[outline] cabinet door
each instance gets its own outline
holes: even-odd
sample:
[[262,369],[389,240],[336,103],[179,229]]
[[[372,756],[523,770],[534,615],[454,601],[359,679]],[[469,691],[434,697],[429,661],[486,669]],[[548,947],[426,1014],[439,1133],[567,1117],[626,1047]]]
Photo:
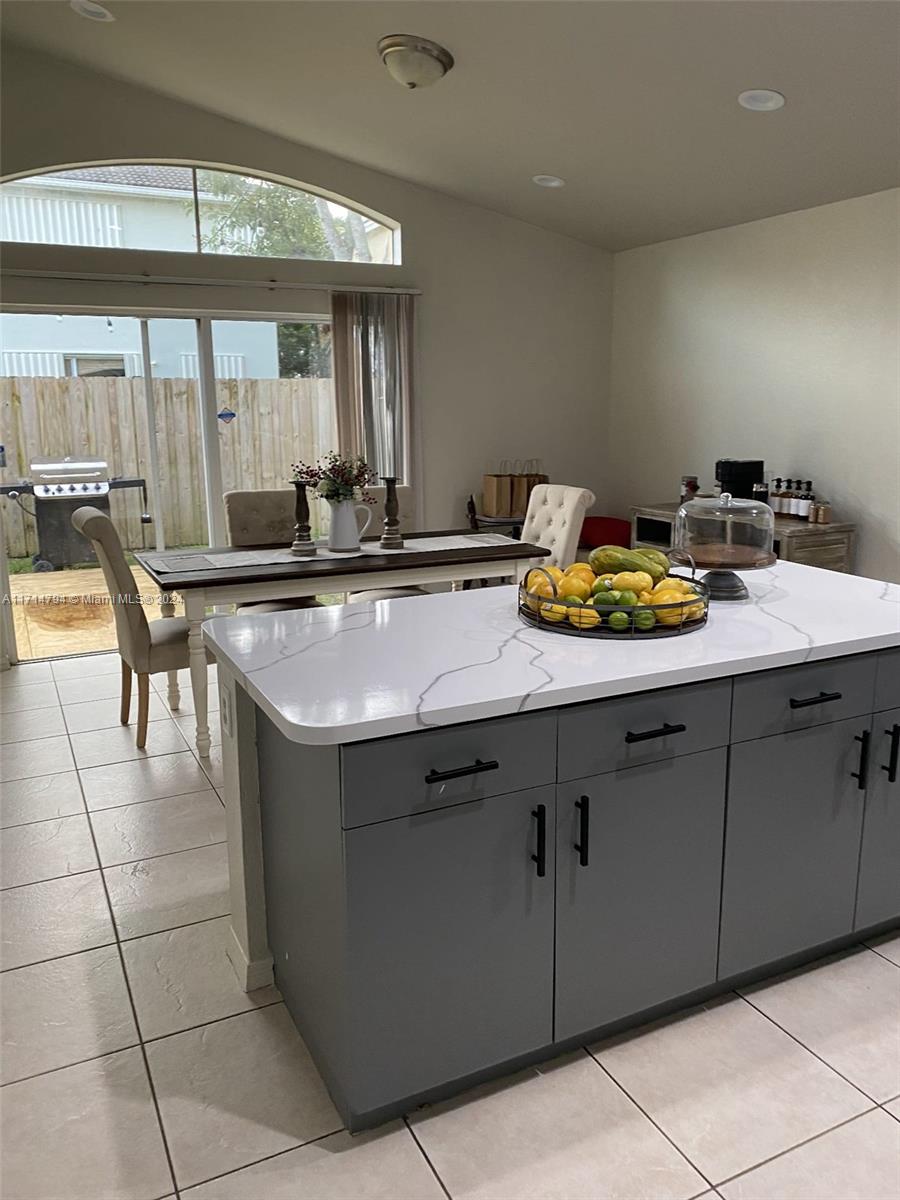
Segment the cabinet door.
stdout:
[[556,1039],[568,1038],[715,982],[722,861],[727,750],[721,748],[582,779],[558,786],[556,997]]
[[869,729],[869,715],[742,743],[731,748],[719,965],[721,979],[815,946],[852,932],[864,797],[852,773],[859,771],[862,744],[856,739]]
[[855,928],[859,929],[900,917],[900,708],[874,714],[872,726],[872,736],[861,850]]
[[[347,968],[350,981],[348,1022],[353,1044],[347,1060],[352,1065],[351,1108],[362,1113],[548,1044],[552,1039],[555,794],[552,785],[483,799],[349,830],[344,835],[347,888]],[[544,826],[544,866],[533,860],[540,855],[541,821]]]

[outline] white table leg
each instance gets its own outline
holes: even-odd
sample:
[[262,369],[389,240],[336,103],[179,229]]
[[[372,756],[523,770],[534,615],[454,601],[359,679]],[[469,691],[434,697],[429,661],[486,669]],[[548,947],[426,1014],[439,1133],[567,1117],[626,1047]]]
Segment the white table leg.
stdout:
[[[180,690],[177,671],[169,671],[167,675],[167,701],[171,711],[177,711],[180,706]],[[160,600],[160,610],[163,618],[173,618],[175,614],[175,605],[172,595],[168,593],[163,593]]]
[[458,580],[451,580],[451,592],[457,592],[462,590],[462,581]]
[[188,639],[190,676],[195,710],[197,752],[201,758],[209,758],[211,741],[208,723],[208,702],[207,698],[208,676],[206,653],[202,638],[202,624],[205,614],[205,599],[202,593],[188,593],[185,597],[185,611],[189,626]]

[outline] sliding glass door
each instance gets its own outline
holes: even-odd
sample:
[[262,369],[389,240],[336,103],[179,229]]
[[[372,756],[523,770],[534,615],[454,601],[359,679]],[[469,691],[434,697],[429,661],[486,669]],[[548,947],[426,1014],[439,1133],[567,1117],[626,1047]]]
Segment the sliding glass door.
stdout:
[[[108,509],[128,554],[144,549],[223,545],[226,539],[222,492],[287,487],[296,461],[312,461],[337,446],[330,324],[314,320],[221,320],[204,317],[83,316],[16,313],[0,315],[0,442],[5,448],[5,465],[0,466],[0,530],[3,536],[3,567],[11,579],[0,588],[13,602],[4,618],[6,654],[24,659],[111,649],[117,644],[105,583],[89,545],[71,529],[71,502],[39,499],[27,488],[39,458],[103,460],[111,483],[97,503]],[[327,533],[327,504],[311,505],[314,534]],[[139,588],[152,598],[154,590],[136,567]],[[160,615],[151,601],[147,617]]]
[[[289,484],[294,462],[312,462],[337,446],[330,325],[321,321],[215,320],[211,321],[219,445],[223,490],[281,489]],[[314,537],[325,531],[327,504],[313,504],[311,515]]]

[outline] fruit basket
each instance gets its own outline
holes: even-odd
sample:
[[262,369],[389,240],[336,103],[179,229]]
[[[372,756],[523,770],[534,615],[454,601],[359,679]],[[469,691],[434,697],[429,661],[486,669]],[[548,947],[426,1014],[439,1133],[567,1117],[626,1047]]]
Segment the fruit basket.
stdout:
[[[641,557],[641,552],[602,546],[593,552],[589,563],[576,563],[563,570],[557,567],[532,567],[518,588],[518,609],[521,619],[532,626],[571,636],[599,638],[634,639],[678,636],[702,629],[708,619],[709,591],[692,566],[690,576],[674,572],[667,558],[656,550],[649,559]],[[624,570],[599,572],[594,568],[625,563]]]

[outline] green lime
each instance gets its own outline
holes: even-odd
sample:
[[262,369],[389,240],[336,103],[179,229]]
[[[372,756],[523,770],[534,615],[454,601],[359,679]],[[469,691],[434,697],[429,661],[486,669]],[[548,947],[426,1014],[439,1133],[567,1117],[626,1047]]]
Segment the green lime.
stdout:
[[605,596],[609,593],[611,584],[610,578],[597,578],[592,586],[592,593],[595,597],[599,595]]
[[656,623],[656,615],[649,609],[639,609],[633,616],[634,625],[637,630],[646,631],[653,629]]
[[615,608],[619,601],[619,597],[622,593],[611,590],[604,595],[598,595],[594,596],[594,603],[606,608]]
[[633,590],[622,590],[619,594],[617,604],[622,607],[632,607],[638,604],[638,596]]
[[631,623],[631,619],[629,614],[623,611],[615,611],[610,613],[607,619],[610,628],[616,632],[623,632],[629,629]]

